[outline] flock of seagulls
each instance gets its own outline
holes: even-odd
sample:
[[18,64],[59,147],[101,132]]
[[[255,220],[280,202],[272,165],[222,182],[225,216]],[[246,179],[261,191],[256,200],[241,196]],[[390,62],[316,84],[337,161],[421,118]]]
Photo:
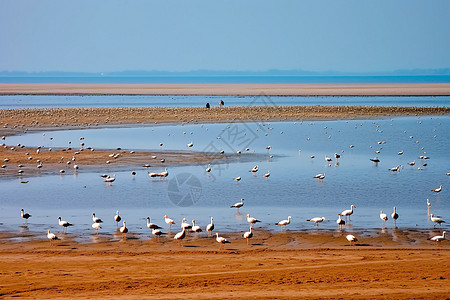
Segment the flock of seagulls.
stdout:
[[[190,223],[186,222],[186,218],[182,218],[180,225],[182,230],[174,235],[173,239],[180,242],[187,237],[187,232],[191,231],[198,234],[203,231],[201,227],[195,223],[195,218]],[[254,235],[254,225],[262,221],[255,218],[246,213],[246,221],[250,224],[249,231],[243,232],[242,237],[247,240],[247,246],[250,240]],[[336,222],[340,230],[347,222],[340,217],[346,217],[350,222],[350,217],[354,211],[355,205],[351,205],[350,208],[339,213]],[[151,222],[150,217],[146,217],[146,227],[151,230],[153,236],[158,237],[164,234],[161,227]],[[92,228],[96,230],[96,235],[102,229],[101,224],[103,220],[97,217],[95,213],[92,213]],[[287,219],[279,221],[275,225],[280,226],[283,231],[291,222],[292,217],[288,215]],[[58,216],[58,224],[63,227],[63,233],[67,233],[67,228],[74,225],[66,221],[62,220],[62,218]],[[445,240],[446,231],[442,231],[442,235],[437,235],[427,239],[438,243]],[[216,241],[220,244],[220,248],[223,249],[225,244],[230,243],[230,241],[216,233]],[[327,219],[324,217],[315,217],[305,220],[312,223],[316,226]],[[441,226],[445,221],[440,217],[429,214],[431,221],[437,225]],[[210,237],[215,227],[213,221],[213,217],[211,217],[210,222],[205,229]],[[349,234],[345,237],[352,247],[359,240],[353,235]],[[164,221],[169,227],[168,234],[171,230],[171,226],[176,224],[174,220],[164,215]],[[126,223],[123,219],[122,226],[118,229],[125,237],[129,230],[126,226]],[[381,210],[379,216],[383,223],[383,228],[388,220],[388,215]],[[32,215],[21,209],[21,216],[26,222]],[[59,238],[54,234],[47,230],[47,237],[51,242]],[[240,209],[244,204],[244,197],[241,200],[230,207]],[[122,219],[117,210],[113,218],[117,226]],[[399,216],[395,206],[391,215],[395,223]],[[428,198],[427,200],[428,212],[431,205]]]

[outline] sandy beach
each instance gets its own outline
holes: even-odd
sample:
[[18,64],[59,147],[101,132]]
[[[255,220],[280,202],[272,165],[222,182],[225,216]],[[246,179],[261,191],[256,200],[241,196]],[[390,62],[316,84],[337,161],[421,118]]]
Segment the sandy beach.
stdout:
[[7,83],[0,83],[0,94],[32,94],[51,95],[55,94],[74,95],[179,95],[258,95],[281,96],[433,96],[431,95],[439,96],[450,95],[450,83],[415,83],[351,84],[54,84],[45,83],[40,84],[32,83],[11,84]]
[[[273,299],[301,298],[308,299],[375,299],[384,298],[407,299],[446,299],[450,292],[450,246],[447,240],[438,245],[425,239],[439,233],[439,230],[390,230],[386,232],[358,232],[359,241],[356,246],[349,246],[344,232],[323,230],[274,232],[259,228],[248,246],[239,232],[223,234],[231,242],[222,251],[214,238],[189,236],[181,245],[169,235],[159,240],[129,233],[126,239],[116,232],[82,237],[56,232],[60,239],[51,243],[45,239],[45,233],[33,232],[31,226],[16,232],[0,231],[0,298],[102,298],[111,297],[129,299],[139,298],[168,299],[194,298],[207,299],[241,298],[245,297]],[[34,131],[115,126],[149,125],[163,123],[183,123],[376,118],[396,116],[445,115],[450,113],[450,108],[385,107],[348,106],[344,107],[307,106],[295,107],[153,108],[118,108],[8,109],[0,110],[0,135],[11,135]],[[73,164],[66,164],[75,155],[76,162],[85,168],[117,168],[131,165],[140,166],[146,163],[161,167],[167,164],[202,163],[212,158],[196,152],[167,152],[137,151],[130,154],[131,149],[90,150],[70,149],[43,149],[37,154],[35,148],[21,148],[15,144],[0,148],[0,156],[9,158],[8,167],[0,171],[9,176],[17,174],[17,164],[24,164],[27,173],[34,174],[40,172],[57,173],[61,168],[73,173]],[[116,88],[98,87],[94,89],[59,86],[55,89],[33,85],[26,89],[21,85],[19,93],[128,94],[150,92],[160,94],[162,90],[139,87]],[[442,85],[428,89],[417,85],[417,89],[407,89],[413,94],[449,94],[450,85]],[[360,91],[354,87],[348,90],[332,91],[333,94],[364,93],[370,96],[371,90]],[[197,94],[199,89],[174,89],[174,93]],[[14,86],[1,85],[0,93],[15,93]],[[283,95],[299,93],[298,87],[284,90]],[[372,86],[373,94],[385,95],[386,91]],[[44,162],[42,170],[36,168],[37,158]],[[109,157],[113,153],[121,154],[116,160]],[[331,92],[322,86],[322,93]],[[403,88],[397,85],[395,94]],[[272,94],[278,94],[277,89],[272,89]]]
[[[10,232],[1,232],[0,253],[1,275],[0,297],[7,299],[15,297],[34,298],[92,298],[105,297],[167,299],[195,298],[202,299],[217,299],[250,297],[270,299],[302,298],[307,299],[341,299],[345,298],[368,299],[390,298],[401,299],[445,299],[450,292],[450,244],[446,241],[437,247],[433,242],[423,240],[413,246],[410,240],[430,233],[398,230],[399,241],[393,243],[391,233],[361,237],[356,246],[349,246],[344,237],[345,232],[335,231],[270,232],[256,228],[255,235],[248,246],[240,233],[221,234],[231,241],[222,251],[214,238],[208,238],[206,234],[196,237],[192,234],[181,244],[174,240],[171,235],[155,239],[151,235],[136,237],[130,232],[125,240],[120,233],[85,236],[86,242],[75,242],[73,234],[56,233],[61,239],[51,243],[40,236],[31,241],[16,242],[7,239],[18,235]],[[30,238],[31,233],[18,234]]]

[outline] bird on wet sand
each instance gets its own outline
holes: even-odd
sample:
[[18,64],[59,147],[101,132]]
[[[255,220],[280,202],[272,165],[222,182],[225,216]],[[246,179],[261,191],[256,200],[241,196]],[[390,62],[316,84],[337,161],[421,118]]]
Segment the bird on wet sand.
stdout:
[[211,217],[211,220],[210,225],[209,223],[206,227],[207,232],[208,230],[208,236],[211,236],[211,234],[214,229],[213,217]]
[[356,244],[354,243],[358,241],[358,240],[354,235],[348,234],[346,237],[346,239],[350,242],[350,246],[354,246]]
[[446,231],[444,231],[443,230],[442,235],[438,235],[430,238],[427,240],[435,241],[436,243],[437,244],[443,240],[445,240],[445,237]]
[[219,236],[219,233],[216,233],[216,240],[220,245],[220,249],[223,249],[224,248],[224,244],[229,243],[230,243],[226,238],[222,237]]
[[249,243],[249,239],[253,237],[252,226],[250,226],[249,229],[249,231],[244,233],[243,236],[243,238],[245,238],[247,242],[247,246]]

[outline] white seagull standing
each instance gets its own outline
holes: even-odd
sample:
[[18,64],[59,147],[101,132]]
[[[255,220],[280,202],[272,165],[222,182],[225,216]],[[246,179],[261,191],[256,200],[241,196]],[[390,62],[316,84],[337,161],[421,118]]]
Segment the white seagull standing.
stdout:
[[249,239],[253,237],[252,226],[250,226],[249,229],[249,231],[244,233],[243,236],[246,240],[247,242],[247,246],[249,243]]
[[53,232],[52,234],[48,228],[47,233],[47,237],[50,241],[57,240],[58,238]]
[[348,215],[348,219],[350,222],[350,217],[353,213],[353,208],[356,208],[356,206],[352,205],[351,204],[351,208],[349,210],[345,210],[340,213],[339,215],[341,216],[345,216],[347,217]]
[[314,222],[316,227],[317,226],[318,226],[319,223],[324,221],[325,219],[325,217],[315,217],[310,219],[309,219],[306,221]]
[[211,220],[210,225],[209,223],[206,227],[207,232],[208,230],[208,235],[211,236],[211,234],[214,229],[213,217],[211,217]]
[[193,219],[192,222],[192,228],[191,230],[195,232],[202,232],[202,230],[200,226],[196,225],[195,224],[195,219]]
[[387,214],[383,213],[382,209],[380,212],[380,215],[379,216],[382,221],[383,219],[383,228],[385,225],[385,221],[389,220],[388,219]]
[[122,221],[121,220],[121,218],[119,214],[119,211],[116,211],[116,216],[115,214],[114,219],[116,223],[116,227],[118,227],[118,222]]
[[288,218],[284,220],[278,221],[280,222],[275,223],[275,225],[277,225],[281,226],[281,229],[283,229],[283,225],[285,229],[287,225],[290,224],[290,221],[292,217],[290,216],[288,216]]
[[440,243],[441,241],[446,239],[445,238],[446,231],[443,231],[442,235],[441,236],[439,235],[435,236],[431,238],[429,238],[429,240],[434,241],[435,241],[437,245],[439,241]]
[[31,216],[31,214],[27,213],[24,212],[24,209],[21,209],[21,216],[24,220],[25,218],[25,224],[27,224],[28,217],[29,219]]
[[220,249],[223,249],[224,248],[224,244],[229,243],[231,243],[228,240],[223,237],[219,237],[219,233],[216,233],[216,240],[220,245]]
[[232,208],[237,208],[238,213],[239,212],[239,208],[243,206],[244,204],[244,198],[241,198],[240,202],[238,202],[229,207]]
[[183,228],[182,231],[177,233],[174,237],[175,240],[179,240],[180,241],[180,245],[181,245],[181,241],[185,238],[186,234],[185,232],[185,228]]
[[341,216],[342,215],[338,214],[338,220],[337,218],[336,222],[338,225],[339,229],[341,229],[344,224],[345,226],[345,222],[342,218],[341,220]]
[[74,225],[66,221],[62,221],[61,217],[58,217],[58,224],[61,226],[63,226],[63,231],[65,230],[67,233],[67,227],[72,226]]
[[103,222],[100,218],[96,217],[95,213],[93,213],[92,216],[93,222],[96,223],[103,223]]
[[124,236],[126,239],[126,233],[128,232],[128,228],[126,227],[126,223],[127,222],[123,221],[123,225],[122,228],[121,226],[119,230]]
[[252,228],[253,227],[255,223],[260,222],[261,222],[261,221],[255,218],[249,216],[251,215],[249,214],[246,215],[247,219],[247,222],[252,224]]
[[186,218],[184,218],[182,219],[181,228],[187,229],[185,230],[190,229],[192,228],[192,225],[186,222]]
[[445,223],[445,221],[441,218],[437,216],[435,216],[432,214],[430,214],[430,218],[432,222],[439,224],[440,227],[441,225],[441,223]]
[[153,223],[151,223],[150,217],[147,217],[146,220],[147,221],[146,226],[150,229],[160,229],[162,228],[157,225]]
[[92,226],[92,228],[96,229],[96,234],[98,234],[99,229],[101,229],[102,228],[100,224],[101,223],[93,223]]
[[175,224],[174,220],[167,217],[167,215],[164,215],[165,223],[169,225],[169,231],[170,233],[171,225]]
[[256,165],[248,172],[252,172],[254,175],[259,169],[258,165]]
[[396,228],[396,222],[399,216],[397,212],[396,211],[396,207],[393,208],[393,214],[392,212],[391,216],[394,221],[394,225]]
[[359,240],[353,235],[350,234],[346,236],[346,239],[350,242],[350,246],[355,245],[355,241],[356,242]]

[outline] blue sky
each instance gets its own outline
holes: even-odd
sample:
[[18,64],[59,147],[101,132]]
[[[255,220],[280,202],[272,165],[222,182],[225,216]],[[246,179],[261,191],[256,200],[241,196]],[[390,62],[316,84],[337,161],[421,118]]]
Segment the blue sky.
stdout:
[[136,70],[188,71],[201,69],[255,71],[268,69],[355,72],[372,72],[408,69],[450,68],[450,1],[379,0],[375,1],[317,1],[285,1],[281,0],[265,1],[184,1],[116,1],[112,0],[102,1],[85,0],[69,1],[57,1],[0,0],[0,71],[34,71],[101,72]]

